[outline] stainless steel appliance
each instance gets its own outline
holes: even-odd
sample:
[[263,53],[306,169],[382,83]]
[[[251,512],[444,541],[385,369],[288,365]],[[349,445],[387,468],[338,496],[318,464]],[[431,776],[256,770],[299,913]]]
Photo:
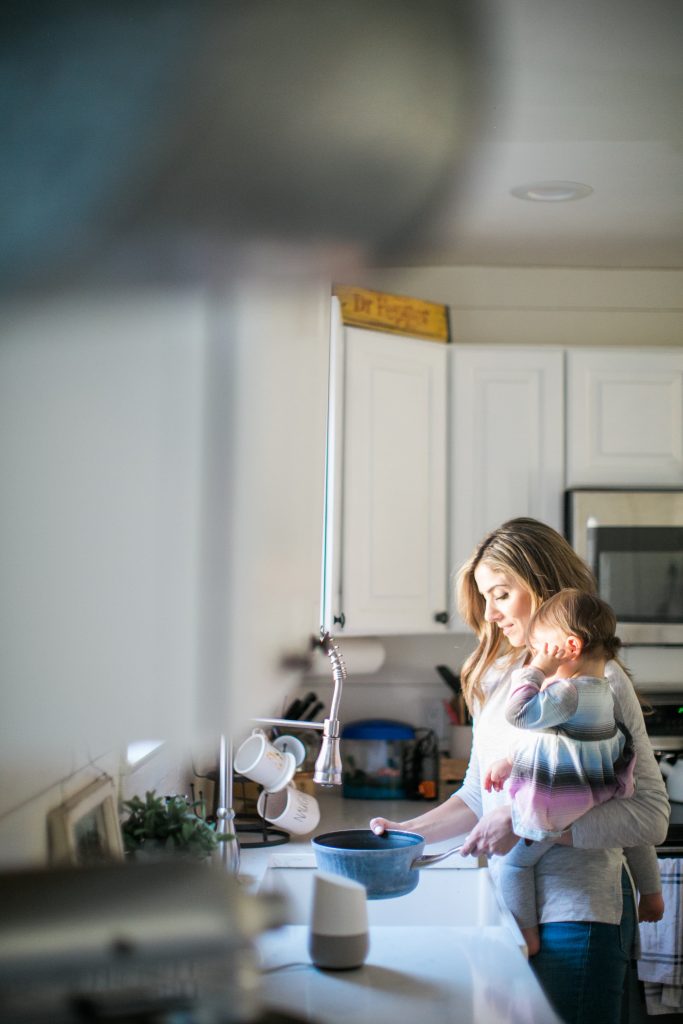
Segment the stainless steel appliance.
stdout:
[[[646,698],[650,708],[644,717],[648,734],[657,758],[683,758],[683,691],[676,693],[647,694]],[[671,802],[671,814],[668,832],[665,840],[657,850],[659,857],[680,857],[683,853],[683,803]]]
[[566,534],[573,547],[588,563],[597,577],[600,595],[613,607],[617,615],[619,635],[624,643],[643,645],[683,645],[683,491],[627,490],[569,490],[566,497]]

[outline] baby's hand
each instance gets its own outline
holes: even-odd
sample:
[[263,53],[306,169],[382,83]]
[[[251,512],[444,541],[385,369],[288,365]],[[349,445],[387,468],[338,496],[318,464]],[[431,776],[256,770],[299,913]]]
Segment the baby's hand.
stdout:
[[503,787],[504,783],[510,775],[512,766],[508,759],[502,759],[492,764],[486,774],[484,781],[484,787],[489,793],[491,790],[500,791]]
[[655,894],[640,895],[638,909],[638,920],[642,922],[653,922],[661,920],[664,914],[665,906],[661,893],[653,893]]
[[567,653],[564,647],[545,643],[535,652],[531,662],[531,666],[538,668],[547,676],[553,675],[561,663],[566,659]]

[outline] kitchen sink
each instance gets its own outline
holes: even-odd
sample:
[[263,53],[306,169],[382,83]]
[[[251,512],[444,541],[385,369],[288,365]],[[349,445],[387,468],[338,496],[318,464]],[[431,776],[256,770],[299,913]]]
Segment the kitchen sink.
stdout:
[[[407,925],[480,927],[485,926],[510,925],[519,934],[513,920],[507,911],[499,906],[487,869],[466,870],[442,865],[421,869],[418,885],[411,893],[397,898],[367,901],[369,926],[403,926]],[[308,925],[310,921],[314,874],[316,870],[314,854],[273,854],[260,888],[264,892],[276,892],[284,895],[289,905],[289,923],[293,925]]]

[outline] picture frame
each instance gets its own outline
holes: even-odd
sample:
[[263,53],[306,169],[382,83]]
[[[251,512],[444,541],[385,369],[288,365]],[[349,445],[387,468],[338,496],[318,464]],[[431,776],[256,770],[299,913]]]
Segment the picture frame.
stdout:
[[84,866],[122,860],[124,856],[123,842],[118,814],[116,787],[112,778],[104,777],[94,781],[49,812],[48,819],[49,861],[53,864]]

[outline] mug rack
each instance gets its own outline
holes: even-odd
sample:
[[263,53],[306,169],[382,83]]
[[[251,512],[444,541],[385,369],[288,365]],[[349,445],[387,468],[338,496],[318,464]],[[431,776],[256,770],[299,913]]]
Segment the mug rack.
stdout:
[[290,841],[290,834],[274,826],[259,815],[256,806],[261,787],[241,775],[234,775],[234,791],[236,811],[233,826],[238,836],[240,847],[244,849],[265,847],[281,845]]

